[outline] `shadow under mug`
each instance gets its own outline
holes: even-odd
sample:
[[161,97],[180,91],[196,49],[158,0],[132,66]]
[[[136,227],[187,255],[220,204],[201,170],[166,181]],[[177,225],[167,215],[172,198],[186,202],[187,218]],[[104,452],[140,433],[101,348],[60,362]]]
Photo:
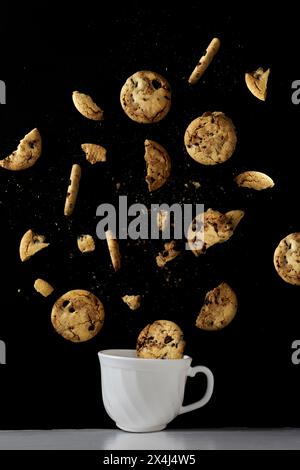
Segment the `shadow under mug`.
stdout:
[[[159,431],[165,428],[167,424],[180,414],[192,411],[205,405],[210,399],[213,393],[214,379],[212,372],[206,367],[202,366],[191,367],[192,358],[186,355],[181,359],[151,359],[137,358],[135,350],[117,349],[103,350],[98,353],[101,369],[102,393],[104,406],[108,414],[120,429],[131,432],[148,432]],[[205,374],[207,379],[207,386],[204,396],[199,400],[187,406],[182,406],[187,377],[193,377],[199,372]]]

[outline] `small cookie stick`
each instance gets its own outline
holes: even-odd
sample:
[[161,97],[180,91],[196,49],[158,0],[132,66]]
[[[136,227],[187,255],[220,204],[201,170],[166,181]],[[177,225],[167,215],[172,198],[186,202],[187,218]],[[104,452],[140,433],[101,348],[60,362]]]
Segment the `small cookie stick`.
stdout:
[[113,267],[115,271],[118,271],[121,267],[121,258],[118,241],[115,236],[111,230],[108,230],[104,233],[106,233],[106,238],[109,251]]
[[218,51],[220,46],[220,40],[217,38],[213,38],[209,45],[208,46],[205,53],[200,59],[190,76],[188,80],[189,83],[193,85],[197,83],[208,67],[212,61],[214,57]]
[[73,213],[75,206],[77,198],[81,176],[81,168],[78,164],[74,164],[71,169],[70,182],[68,188],[67,193],[64,210],[64,214],[65,216],[69,216]]

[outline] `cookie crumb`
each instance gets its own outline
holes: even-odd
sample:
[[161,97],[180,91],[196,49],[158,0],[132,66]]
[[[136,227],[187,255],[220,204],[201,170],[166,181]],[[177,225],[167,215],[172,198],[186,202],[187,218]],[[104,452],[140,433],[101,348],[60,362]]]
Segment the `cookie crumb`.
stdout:
[[47,297],[52,294],[52,293],[54,290],[53,286],[46,281],[40,278],[38,278],[34,283],[34,287],[37,292],[40,293],[43,297]]
[[136,310],[140,307],[141,303],[141,295],[126,295],[122,297],[123,302],[126,303],[131,310]]
[[95,250],[95,242],[92,236],[87,234],[83,234],[85,235],[82,235],[77,238],[77,243],[79,250],[83,253],[91,252]]

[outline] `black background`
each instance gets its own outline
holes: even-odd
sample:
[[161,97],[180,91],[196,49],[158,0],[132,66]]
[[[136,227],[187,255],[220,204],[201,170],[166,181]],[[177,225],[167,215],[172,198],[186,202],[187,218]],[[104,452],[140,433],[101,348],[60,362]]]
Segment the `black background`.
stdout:
[[[102,406],[97,351],[107,348],[134,348],[137,335],[148,322],[163,318],[175,321],[183,328],[187,342],[186,351],[195,361],[211,368],[215,376],[215,393],[206,408],[176,418],[170,427],[239,426],[273,426],[300,425],[299,396],[300,392],[299,369],[291,363],[291,343],[300,335],[299,288],[283,283],[273,268],[273,252],[279,241],[290,232],[299,231],[298,126],[300,111],[291,101],[291,82],[299,78],[297,58],[297,19],[293,11],[272,10],[272,15],[252,11],[221,10],[214,4],[204,7],[203,2],[148,4],[134,2],[93,7],[88,2],[67,12],[46,3],[23,11],[18,7],[3,8],[1,16],[1,42],[3,49],[0,77],[7,85],[7,104],[0,107],[0,158],[9,154],[28,131],[37,126],[43,137],[43,153],[36,165],[27,171],[16,173],[1,170],[0,175],[1,256],[0,337],[7,344],[7,364],[0,366],[1,428],[39,428],[114,427]],[[119,195],[128,195],[129,202],[142,202],[148,206],[155,202],[197,202],[221,211],[243,209],[247,214],[228,243],[214,247],[198,260],[187,250],[163,271],[155,265],[155,256],[163,245],[162,241],[121,241],[123,264],[120,273],[113,273],[105,242],[98,240],[95,253],[83,256],[77,249],[76,236],[82,233],[96,234],[96,206],[104,202],[116,203]],[[208,110],[225,112],[235,122],[238,138],[237,150],[229,161],[215,167],[203,167],[186,155],[182,136],[190,121]],[[104,328],[95,339],[83,344],[69,343],[55,333],[50,322],[50,312],[55,299],[66,291],[78,288],[91,290],[104,302],[106,313]],[[155,70],[165,76],[171,84],[173,94],[171,111],[161,123],[145,126],[129,121],[119,105],[119,89],[130,74],[143,69]],[[239,311],[231,325],[219,332],[209,333],[198,330],[194,324],[206,292],[223,281],[229,282],[239,297]],[[172,159],[172,174],[168,183],[156,193],[149,194],[145,183],[144,142],[146,138],[156,140],[168,149]],[[275,188],[261,193],[237,188],[232,177],[248,169],[266,172],[276,181]],[[213,36],[221,38],[220,51],[200,82],[193,88],[187,84],[188,75]],[[259,66],[271,68],[267,103],[256,100],[245,87],[244,73]],[[30,228],[45,235],[51,246],[25,263],[20,262],[18,251],[21,235]],[[105,111],[105,120],[99,123],[87,120],[75,110],[70,96],[74,89],[90,94]],[[82,165],[82,178],[77,206],[71,219],[64,218],[63,209],[71,166],[75,162]],[[86,142],[99,143],[107,148],[107,163],[91,166],[85,160],[80,144]],[[46,300],[34,291],[33,284],[37,277],[45,278],[55,286],[55,292]],[[121,296],[130,292],[144,295],[141,309],[132,313],[121,300]],[[198,398],[204,384],[199,377],[188,381],[187,402]],[[190,181],[200,181],[201,188],[196,190]]]

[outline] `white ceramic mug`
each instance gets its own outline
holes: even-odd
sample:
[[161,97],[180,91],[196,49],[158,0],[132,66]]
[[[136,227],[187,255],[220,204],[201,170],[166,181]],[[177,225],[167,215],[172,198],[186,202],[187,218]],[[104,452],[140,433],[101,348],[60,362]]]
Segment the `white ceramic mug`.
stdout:
[[[181,359],[145,359],[136,357],[135,350],[112,349],[98,352],[101,368],[102,390],[103,401],[106,411],[120,429],[131,432],[145,432],[160,431],[179,414],[188,412],[204,406],[210,399],[213,393],[214,379],[212,372],[204,366],[191,367],[192,357],[186,356]],[[187,376],[194,377],[199,371],[207,376],[207,387],[204,396],[198,401],[186,406],[182,406]]]

